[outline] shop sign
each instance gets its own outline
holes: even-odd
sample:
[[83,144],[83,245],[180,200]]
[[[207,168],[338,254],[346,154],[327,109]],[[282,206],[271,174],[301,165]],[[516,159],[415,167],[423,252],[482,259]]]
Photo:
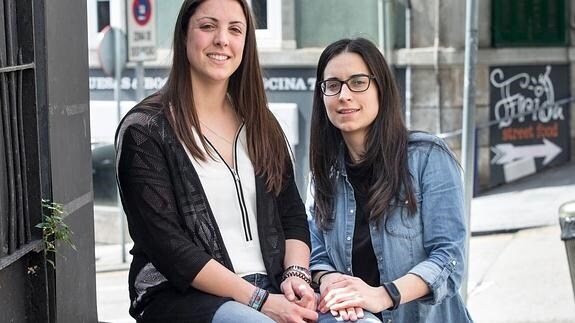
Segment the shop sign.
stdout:
[[490,128],[490,158],[491,162],[490,182],[491,186],[502,184],[538,172],[542,169],[568,161],[570,156],[569,110],[567,105],[570,101],[570,82],[568,65],[540,65],[536,66],[516,66],[490,67],[490,120],[494,120],[496,124]]

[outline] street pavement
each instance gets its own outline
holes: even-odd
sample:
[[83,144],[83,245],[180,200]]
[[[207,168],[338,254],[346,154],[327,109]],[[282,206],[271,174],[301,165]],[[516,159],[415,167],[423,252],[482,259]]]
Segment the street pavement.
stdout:
[[512,233],[498,234],[473,237],[470,242],[469,276],[468,291],[468,309],[476,322],[487,323],[545,323],[575,323],[575,303],[569,275],[569,271],[564,244],[560,239],[560,230],[558,225],[543,227],[527,229]]
[[[473,234],[470,240],[467,307],[476,323],[575,323],[575,301],[564,244],[560,239],[560,229],[558,223],[558,208],[561,203],[575,200],[575,163],[570,163],[489,191],[475,198],[472,203],[471,230]],[[96,245],[96,255],[98,314],[100,322],[135,322],[128,314],[127,270],[130,257],[126,256],[127,263],[122,263],[122,253],[120,245]]]
[[568,201],[575,201],[575,161],[561,166],[549,169],[539,174],[524,178],[512,183],[492,189],[473,199],[472,204],[471,231],[475,233],[484,232],[490,232],[539,226],[554,225],[558,223],[558,209],[560,205]]

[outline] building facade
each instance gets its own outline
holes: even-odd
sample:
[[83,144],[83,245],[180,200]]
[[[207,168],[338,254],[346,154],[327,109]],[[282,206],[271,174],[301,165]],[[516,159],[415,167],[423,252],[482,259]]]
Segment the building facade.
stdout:
[[[90,166],[90,140],[87,35],[76,31],[86,29],[86,2],[72,0],[36,1],[30,0],[0,1],[0,113],[0,322],[97,322],[94,235],[93,199]],[[51,211],[48,201],[60,204],[63,213]],[[71,247],[63,238],[69,238],[75,248]],[[72,233],[63,229],[63,223]]]
[[[305,187],[308,164],[307,155],[312,94],[315,84],[315,67],[322,49],[331,42],[343,37],[365,37],[377,43],[395,69],[402,93],[406,124],[410,129],[427,131],[444,136],[456,153],[460,155],[463,105],[465,27],[465,0],[251,0],[260,28],[257,32],[259,50],[270,107],[284,127],[296,154],[298,183],[300,189]],[[571,146],[575,133],[571,126],[573,119],[571,98],[574,55],[570,19],[575,12],[569,0],[483,0],[479,4],[478,59],[476,67],[476,188],[481,190],[496,186],[571,160]],[[103,74],[98,57],[98,32],[107,24],[124,26],[120,14],[131,1],[88,0],[92,134],[93,140],[110,141],[115,125],[98,121],[115,112],[116,105],[113,99],[113,77]],[[146,70],[144,85],[147,94],[161,88],[169,68],[172,31],[181,0],[156,1],[157,58],[144,63]],[[122,78],[122,108],[127,109],[136,102],[133,63],[128,63]]]

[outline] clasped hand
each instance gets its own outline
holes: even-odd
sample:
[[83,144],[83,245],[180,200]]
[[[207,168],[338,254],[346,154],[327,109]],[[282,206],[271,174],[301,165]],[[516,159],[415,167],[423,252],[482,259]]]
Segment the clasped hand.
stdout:
[[363,309],[367,310],[373,313],[378,313],[388,308],[392,305],[392,301],[383,287],[372,287],[359,278],[347,275],[337,273],[333,273],[323,277],[320,289],[320,298],[318,308],[323,314],[329,310],[333,316],[341,316],[343,320],[348,320],[355,321],[363,317]]
[[316,309],[317,300],[313,290],[303,279],[296,277],[287,277],[282,283],[280,287],[282,291],[283,295],[275,294],[270,294],[262,309],[262,312],[277,322],[291,322],[303,323],[309,321],[317,322],[318,316]]

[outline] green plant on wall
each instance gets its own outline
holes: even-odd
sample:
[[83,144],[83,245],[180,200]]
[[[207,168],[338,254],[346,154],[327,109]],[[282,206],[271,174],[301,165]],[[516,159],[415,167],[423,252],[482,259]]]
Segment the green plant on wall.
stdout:
[[[63,216],[65,213],[62,204],[43,199],[42,202],[43,211],[42,218],[42,222],[35,226],[43,230],[44,251],[47,255],[52,252],[55,257],[57,252],[56,247],[56,243],[59,241],[67,245],[76,250],[76,248],[72,240],[72,235],[73,233],[67,225],[63,221]],[[47,260],[54,268],[55,266],[53,261],[47,258]]]

